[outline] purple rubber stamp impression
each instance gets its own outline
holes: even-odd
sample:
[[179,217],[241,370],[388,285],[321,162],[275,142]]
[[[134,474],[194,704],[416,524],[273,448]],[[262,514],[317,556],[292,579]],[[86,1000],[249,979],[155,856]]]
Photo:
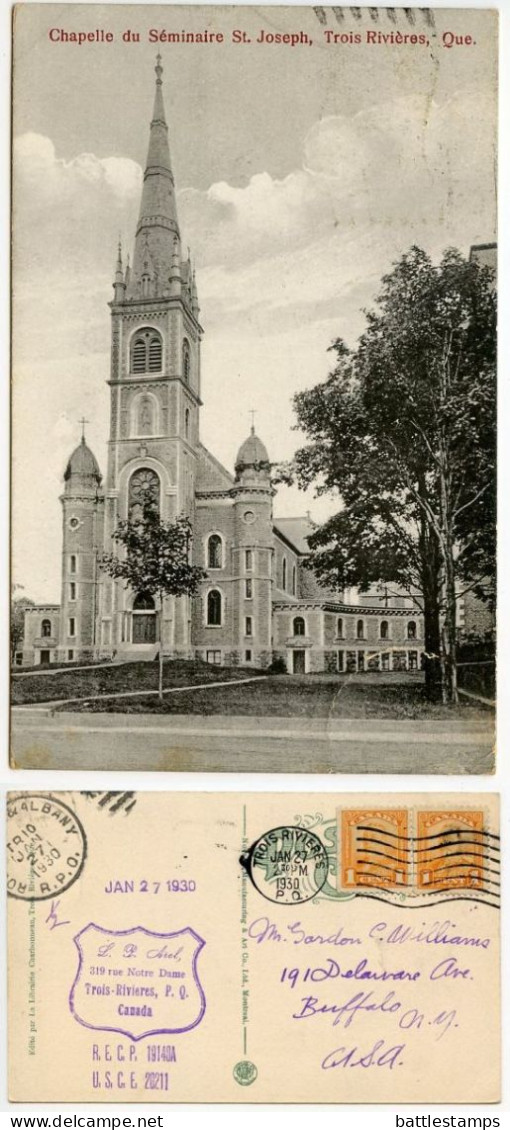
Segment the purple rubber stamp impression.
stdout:
[[204,1016],[206,1005],[205,997],[197,970],[198,955],[206,942],[189,926],[175,932],[159,933],[138,926],[124,930],[112,930],[90,923],[73,938],[79,953],[78,969],[69,996],[70,1010],[77,1021],[87,1028],[117,1032],[135,1041],[158,1034],[186,1032],[196,1027]]

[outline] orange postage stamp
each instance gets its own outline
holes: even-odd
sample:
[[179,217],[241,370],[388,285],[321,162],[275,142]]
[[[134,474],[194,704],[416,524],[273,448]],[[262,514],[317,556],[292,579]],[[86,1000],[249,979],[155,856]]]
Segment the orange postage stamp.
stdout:
[[343,891],[369,889],[400,899],[407,897],[428,901],[433,897],[447,898],[464,891],[498,899],[499,839],[487,826],[483,809],[382,809],[357,808],[341,810],[339,818],[339,866],[340,886]]

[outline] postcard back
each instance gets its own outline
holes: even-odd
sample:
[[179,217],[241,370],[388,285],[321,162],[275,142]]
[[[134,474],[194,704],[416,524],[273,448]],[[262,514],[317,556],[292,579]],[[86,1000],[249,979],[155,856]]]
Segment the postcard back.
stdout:
[[14,1101],[169,1102],[490,1102],[499,1096],[499,850],[497,797],[487,794],[288,795],[280,794],[24,793],[8,795],[9,1043],[10,1098]]

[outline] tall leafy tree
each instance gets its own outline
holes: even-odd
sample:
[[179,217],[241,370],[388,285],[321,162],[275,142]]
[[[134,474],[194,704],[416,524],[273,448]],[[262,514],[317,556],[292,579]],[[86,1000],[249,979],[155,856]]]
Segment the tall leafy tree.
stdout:
[[431,695],[439,684],[445,700],[456,701],[456,603],[460,588],[473,587],[482,599],[491,599],[495,578],[495,421],[496,399],[496,303],[491,271],[463,258],[457,250],[449,249],[435,266],[425,252],[414,246],[383,279],[375,310],[367,312],[367,329],[352,352],[340,339],[332,345],[337,364],[325,382],[294,397],[299,426],[309,441],[297,453],[291,470],[303,488],[313,483],[320,493],[333,492],[339,503],[337,512],[311,536],[312,563],[320,580],[343,587],[357,583],[362,589],[379,580],[392,580],[418,595],[424,613],[427,687]]
[[195,594],[201,581],[207,575],[202,568],[191,563],[192,528],[188,518],[181,516],[171,523],[161,519],[156,508],[147,502],[141,513],[119,522],[112,538],[121,551],[102,554],[100,561],[102,569],[109,575],[124,581],[126,587],[137,593],[156,598],[159,611],[159,678],[158,685],[159,699],[163,698],[163,645],[162,636],[163,604],[165,596],[191,596]]

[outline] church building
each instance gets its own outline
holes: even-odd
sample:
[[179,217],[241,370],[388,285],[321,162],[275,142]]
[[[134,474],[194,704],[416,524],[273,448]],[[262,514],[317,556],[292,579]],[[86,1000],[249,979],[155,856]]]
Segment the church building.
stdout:
[[[274,519],[270,457],[255,429],[240,445],[233,473],[223,467],[200,441],[201,375],[200,350],[202,331],[196,281],[189,255],[183,255],[163,99],[161,59],[157,57],[154,107],[132,265],[124,264],[119,246],[111,304],[110,426],[105,478],[84,436],[67,463],[61,497],[63,526],[61,605],[39,605],[26,610],[23,665],[156,658],[161,640],[165,657],[203,660],[213,664],[267,667],[279,656],[289,672],[418,669],[423,661],[423,618],[410,597],[376,593],[360,596],[354,590],[339,595],[320,587],[306,564],[311,523],[307,518]],[[100,570],[100,553],[110,549],[118,522],[138,512],[149,498],[167,521],[186,514],[192,523],[194,560],[208,572],[197,597],[166,598],[161,613],[147,594],[132,592]]]

